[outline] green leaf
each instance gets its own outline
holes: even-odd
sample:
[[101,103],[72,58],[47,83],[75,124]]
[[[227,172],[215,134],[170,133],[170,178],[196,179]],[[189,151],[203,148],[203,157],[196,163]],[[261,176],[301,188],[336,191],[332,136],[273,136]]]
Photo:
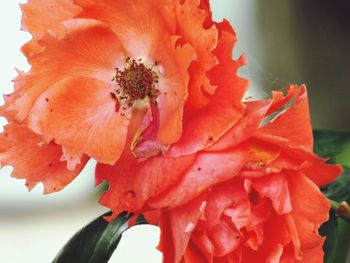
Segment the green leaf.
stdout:
[[326,158],[330,158],[328,163],[338,163],[342,165],[344,169],[344,173],[334,182],[330,184],[323,187],[322,188],[323,193],[329,198],[338,202],[345,201],[350,202],[350,132],[348,131],[318,130],[314,131],[314,136],[315,140],[314,147],[315,152],[319,155]]
[[348,168],[350,168],[350,131],[322,130],[314,130],[314,150],[318,155],[322,157],[329,158],[331,163],[339,163]]
[[344,168],[344,172],[343,173],[337,180],[332,183],[325,186],[321,189],[324,194],[330,199],[339,202],[345,201],[350,202],[350,169],[348,169]]
[[[350,133],[349,131],[315,130],[314,133],[315,142],[314,147],[315,152],[322,157],[329,158],[329,163],[338,163],[343,166],[344,170],[343,174],[334,182],[325,186],[321,189],[326,196],[330,199],[339,202],[345,201],[350,202]],[[320,230],[320,234],[327,237],[323,248],[325,252],[325,263],[345,263],[350,246],[350,225],[348,221],[338,217],[331,211],[329,221],[323,224]]]
[[320,229],[320,235],[325,236],[327,237],[323,246],[323,250],[325,251],[324,263],[331,263],[332,261],[331,260],[332,252],[335,251],[337,241],[338,231],[338,225],[337,218],[334,214],[334,213],[330,212],[330,216],[328,221],[323,224]]
[[[122,233],[128,228],[128,223],[130,216],[125,213],[120,214],[116,219],[111,222],[108,222],[103,218],[110,215],[110,213],[106,213],[93,221],[86,226],[73,236],[65,246],[61,250],[53,261],[53,263],[65,263],[69,262],[80,263],[104,263],[108,261],[121,240]],[[139,217],[137,223],[143,223],[146,221]]]
[[329,253],[329,256],[328,261],[324,261],[327,263],[345,263],[348,256],[350,244],[350,226],[349,222],[342,218],[338,218],[336,219],[337,223],[338,233],[332,253]]

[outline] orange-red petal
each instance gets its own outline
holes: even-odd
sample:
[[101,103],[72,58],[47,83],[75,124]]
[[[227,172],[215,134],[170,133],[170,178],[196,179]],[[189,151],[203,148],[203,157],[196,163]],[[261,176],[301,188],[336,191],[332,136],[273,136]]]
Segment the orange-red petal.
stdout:
[[167,211],[163,211],[160,224],[161,232],[161,236],[159,248],[164,254],[164,263],[179,263],[184,254],[192,232],[197,224],[198,221],[202,213],[200,208],[203,202],[203,198],[201,196],[188,203],[183,206]]
[[248,155],[248,145],[243,144],[233,149],[219,154],[215,153],[199,153],[196,159],[192,165],[177,184],[157,197],[155,197],[149,201],[149,205],[153,207],[175,207],[190,201],[197,196],[206,191],[211,187],[222,182],[227,181],[235,176],[239,171],[243,165]]
[[276,118],[266,125],[259,130],[257,136],[262,136],[267,135],[271,137],[278,137],[286,139],[289,141],[289,146],[300,146],[304,147],[312,152],[313,146],[313,137],[311,124],[309,110],[306,88],[304,86],[299,89],[298,97],[296,99],[295,104],[286,110],[279,114]]
[[41,95],[37,100],[32,110],[29,120],[29,125],[33,130],[42,135],[48,141],[54,140],[58,144],[62,145],[68,153],[75,157],[85,153],[100,162],[112,164],[119,158],[124,148],[128,128],[129,120],[124,116],[115,110],[115,101],[110,95],[113,89],[107,87],[105,83],[94,79],[79,77],[81,78],[67,78],[52,86]]
[[29,190],[39,183],[43,183],[44,189],[44,193],[46,194],[58,191],[62,189],[67,185],[78,175],[85,165],[88,159],[85,155],[78,166],[77,164],[74,171],[71,171],[66,168],[66,162],[60,160],[62,155],[62,148],[54,143],[46,144],[42,141],[42,138],[27,128],[12,121],[4,128],[4,132],[0,136],[0,162],[1,166],[10,165],[14,167],[12,174],[13,177],[20,179],[26,179],[26,184]]
[[157,53],[158,47],[158,43],[173,34],[169,31],[160,11],[164,11],[163,7],[158,7],[160,4],[152,0],[147,1],[141,0],[116,0],[101,0],[97,1],[93,0],[74,0],[74,3],[82,8],[82,10],[77,17],[84,18],[93,19],[104,22],[109,25],[123,44],[123,46],[129,55],[135,59],[144,58],[148,58],[150,54],[154,54]]
[[281,215],[289,213],[292,211],[291,196],[288,186],[287,180],[283,174],[271,174],[263,177],[252,180],[252,184],[257,191],[258,191],[261,196],[268,197],[272,202],[274,208],[277,213]]
[[223,214],[230,217],[234,225],[239,229],[247,225],[250,220],[250,204],[248,196],[243,187],[243,180],[232,180],[232,181],[223,183],[218,185],[213,188],[207,201],[205,212],[207,223],[207,227],[210,228],[219,223],[220,219]]
[[147,200],[169,189],[177,183],[194,161],[195,156],[186,156],[178,158],[168,158],[159,156],[150,158],[142,162],[136,158],[130,153],[125,152],[114,166],[98,164],[96,170],[97,184],[106,179],[110,186],[107,192],[104,193],[100,201],[102,205],[106,206],[111,208],[116,216],[126,208],[130,213],[147,207]]
[[220,140],[207,149],[209,151],[221,151],[237,145],[250,138],[257,130],[263,119],[266,112],[269,107],[270,102],[266,100],[264,101],[255,101],[244,103],[247,107],[244,116],[240,119],[236,125],[235,125],[219,139]]
[[205,27],[205,22],[210,14],[209,9],[200,7],[200,0],[190,1],[175,1],[176,22],[177,22],[176,34],[181,36],[181,38],[192,46],[196,52],[197,58],[192,64],[190,70],[189,95],[186,105],[186,115],[189,116],[210,102],[210,97],[215,93],[216,86],[211,84],[206,73],[212,69],[218,62],[218,60],[213,52],[217,46],[218,38],[218,29],[212,24],[209,28]]
[[212,145],[224,134],[241,118],[244,113],[244,107],[241,101],[248,84],[248,81],[237,76],[237,69],[245,63],[243,58],[236,61],[231,60],[232,53],[232,49],[236,41],[235,33],[227,22],[217,25],[220,30],[219,42],[217,47],[213,52],[219,60],[220,64],[215,67],[208,73],[211,83],[218,86],[210,101],[211,102],[191,116],[184,118],[184,127],[181,139],[171,148],[169,154],[175,156],[179,156],[193,153],[208,147]]
[[[289,177],[289,186],[293,212],[291,215],[295,224],[301,244],[301,250],[306,252],[313,249],[318,248],[323,244],[324,240],[318,233],[318,229],[322,223],[328,220],[330,207],[330,203],[315,184],[305,176],[293,172]],[[318,249],[320,259],[322,257],[322,249]]]
[[62,22],[72,18],[79,13],[81,9],[77,6],[73,4],[73,0],[28,0],[27,3],[21,5],[22,15],[22,29],[31,33],[35,39],[39,38],[49,31],[55,32],[58,36],[62,37],[65,32],[65,28]]
[[115,73],[115,67],[120,64],[124,56],[123,50],[119,41],[111,30],[107,26],[95,21],[74,19],[65,23],[67,32],[64,38],[58,40],[56,36],[48,34],[40,40],[41,44],[47,48],[44,51],[33,56],[28,60],[32,67],[28,73],[20,75],[15,81],[15,92],[19,98],[15,102],[8,106],[9,110],[17,110],[17,119],[22,121],[26,118],[38,97],[49,88],[64,78],[76,76],[83,76],[102,80],[110,83]]
[[157,101],[159,112],[159,125],[158,138],[161,143],[167,145],[174,143],[181,137],[182,133],[184,105],[188,95],[188,86],[189,76],[188,69],[192,60],[195,58],[195,53],[192,47],[188,44],[182,45],[181,43],[177,43],[178,37],[172,37],[169,42],[167,41],[161,41],[159,44],[159,48],[155,61],[161,61],[158,66],[160,73],[159,86],[160,94]]

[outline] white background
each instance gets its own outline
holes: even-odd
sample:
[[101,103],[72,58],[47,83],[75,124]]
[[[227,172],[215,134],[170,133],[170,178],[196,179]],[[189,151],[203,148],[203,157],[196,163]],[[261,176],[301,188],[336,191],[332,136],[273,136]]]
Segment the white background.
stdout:
[[[94,189],[93,176],[93,163],[92,162],[76,180],[64,190],[58,193],[43,197],[41,185],[28,194],[23,181],[10,178],[10,168],[6,167],[0,171],[0,262],[50,262],[67,240],[78,230],[94,218],[103,213],[106,209],[98,205],[98,196],[102,190]],[[0,93],[8,93],[12,91],[12,79],[16,76],[15,67],[26,72],[29,68],[24,57],[19,50],[22,45],[31,38],[27,32],[20,31],[20,13],[19,4],[26,1],[12,0],[3,0],[0,11]],[[161,262],[161,254],[155,249],[159,238],[159,229],[153,226],[139,226],[127,231],[117,251],[113,256],[111,262],[141,262],[156,263]],[[252,43],[256,44],[253,19],[254,0],[214,0],[212,4],[215,19],[220,20],[224,17],[228,18],[234,25],[240,41],[234,55],[247,51],[242,47],[251,47]],[[253,83],[254,88],[252,94],[257,95],[258,83]],[[1,126],[5,123],[3,118],[0,122]]]

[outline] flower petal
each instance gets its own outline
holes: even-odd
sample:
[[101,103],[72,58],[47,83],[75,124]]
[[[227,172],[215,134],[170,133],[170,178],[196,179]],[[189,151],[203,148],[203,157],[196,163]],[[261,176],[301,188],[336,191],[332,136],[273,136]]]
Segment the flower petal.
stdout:
[[214,185],[228,180],[234,177],[239,171],[247,157],[248,156],[247,145],[243,144],[229,151],[223,152],[219,154],[215,153],[199,153],[193,164],[183,176],[179,182],[170,189],[166,191],[157,197],[149,200],[149,205],[153,207],[175,207],[183,204],[191,200]]
[[311,124],[310,119],[308,102],[306,88],[305,86],[302,86],[299,91],[295,104],[280,114],[273,120],[271,122],[260,129],[257,136],[266,134],[266,135],[284,138],[288,140],[290,146],[300,146],[304,147],[312,152],[313,146],[313,137]]
[[272,202],[274,208],[276,212],[280,215],[290,213],[292,209],[291,198],[286,178],[283,174],[271,174],[269,175],[252,180],[252,184],[257,191],[261,196],[268,197]]
[[221,137],[219,141],[211,146],[206,150],[213,151],[221,151],[231,147],[233,147],[241,143],[249,138],[255,133],[264,117],[264,116],[270,105],[270,101],[253,101],[251,102],[247,102],[245,103],[247,107],[245,114],[234,127]]
[[121,63],[124,54],[119,41],[111,30],[107,26],[95,21],[87,20],[76,20],[66,21],[67,33],[64,38],[59,40],[54,36],[48,34],[40,40],[41,44],[47,48],[44,51],[30,58],[29,62],[32,66],[30,72],[19,76],[15,81],[15,92],[19,98],[12,104],[7,109],[17,111],[17,119],[21,121],[26,118],[37,98],[46,90],[51,86],[65,78],[76,76],[84,76],[102,80],[110,83],[115,73],[115,67]]
[[[207,253],[206,248],[202,249],[203,244],[198,244],[199,242],[196,243],[193,241],[194,237],[192,236],[190,241],[189,242],[184,255],[183,258],[183,263],[201,263],[212,262],[212,253]],[[210,242],[209,240],[206,242]],[[212,250],[214,249],[212,246]]]
[[[316,185],[306,177],[300,174],[292,173],[289,177],[289,189],[290,189],[293,212],[291,216],[296,227],[301,244],[302,251],[307,251],[319,247],[325,240],[318,233],[318,229],[322,223],[328,220],[330,207],[330,203],[324,196]],[[321,253],[322,249],[318,251]]]
[[[74,0],[74,3],[82,8],[82,10],[77,17],[84,18],[95,19],[110,25],[115,34],[116,34],[123,44],[123,46],[128,54],[135,59],[144,58],[148,58],[150,54],[157,54],[158,44],[162,39],[167,38],[171,35],[175,35],[171,32],[169,32],[168,24],[162,19],[162,14],[159,10],[165,11],[164,6],[159,8],[160,4],[152,0],[147,1],[139,0],[116,0],[101,0],[97,1],[93,0]],[[176,26],[170,25],[169,26],[173,28]],[[173,12],[170,8],[168,12]]]
[[[195,159],[195,155],[190,156],[186,156],[177,158],[168,158],[160,156],[159,157],[151,158],[143,163],[139,163],[139,169],[136,176],[135,183],[135,191],[138,202],[140,205],[150,198],[156,196],[165,191],[169,189],[178,182],[193,163]],[[128,176],[126,173],[124,176]]]
[[75,169],[74,171],[69,171],[66,167],[66,163],[61,161],[62,151],[60,146],[53,143],[45,144],[42,142],[42,138],[27,128],[16,123],[16,122],[11,121],[4,129],[4,133],[0,134],[0,162],[1,166],[10,165],[14,167],[12,174],[13,177],[20,179],[26,179],[26,184],[29,189],[31,189],[40,182],[42,182],[44,186],[44,193],[47,194],[61,190],[73,180],[81,171],[89,159],[85,156],[83,157],[80,163]]
[[159,249],[163,252],[164,256],[163,263],[179,263],[184,253],[190,238],[191,234],[199,219],[201,215],[200,207],[201,207],[204,198],[200,196],[192,201],[183,206],[167,211],[163,212],[160,224],[161,232],[161,236],[160,240]]
[[202,8],[199,0],[191,1],[175,1],[176,18],[177,25],[176,34],[181,36],[181,38],[192,46],[196,52],[197,58],[192,64],[190,68],[189,96],[186,105],[186,114],[189,116],[210,102],[210,97],[214,94],[216,87],[210,83],[209,79],[206,73],[212,69],[218,62],[216,57],[213,52],[217,45],[218,39],[218,28],[212,23],[209,28],[205,23],[207,19],[211,14],[209,8]]
[[224,221],[221,221],[221,222],[213,227],[208,233],[208,235],[210,239],[214,246],[214,256],[219,257],[225,256],[226,255],[232,252],[239,246],[241,242],[240,237],[240,233],[236,230],[238,229],[233,228]]
[[[228,182],[215,186],[213,190],[211,191],[210,196],[207,201],[205,212],[206,217],[208,226],[209,229],[215,225],[218,224],[223,213],[226,215],[230,216],[233,222],[239,230],[243,226],[247,225],[247,219],[249,222],[250,212],[247,217],[245,211],[249,210],[250,206],[248,196],[243,187],[243,180],[233,180]],[[228,208],[230,211],[226,211]]]
[[176,42],[179,37],[172,37],[169,42],[163,41],[159,42],[159,48],[155,61],[161,61],[158,67],[161,68],[160,73],[159,86],[160,94],[157,101],[159,110],[159,125],[158,138],[161,144],[169,145],[176,142],[180,137],[182,133],[184,104],[187,98],[189,76],[188,69],[195,56],[193,48],[189,44],[182,45]]
[[[142,209],[147,206],[148,199],[170,189],[176,184],[192,164],[195,159],[195,155],[176,158],[168,158],[164,156],[160,156],[152,157],[146,160],[141,161],[134,156],[130,150],[125,150],[121,157],[114,166],[98,164],[96,169],[97,183],[99,183],[103,180],[107,180],[110,187],[101,199],[101,203],[106,206],[111,208],[115,215],[117,215],[127,208],[128,212],[133,212],[138,209]],[[128,198],[133,200],[128,202]]]
[[27,4],[21,4],[22,15],[22,29],[31,33],[35,39],[42,37],[48,30],[52,31],[56,33],[61,37],[65,34],[65,28],[62,22],[72,18],[79,13],[81,9],[77,6],[73,4],[73,0],[28,0]]
[[219,60],[220,64],[213,68],[208,74],[212,85],[217,85],[218,87],[211,99],[210,103],[194,114],[184,120],[184,128],[181,139],[173,146],[170,149],[169,155],[178,156],[190,154],[211,146],[237,122],[242,116],[244,112],[244,107],[241,101],[248,85],[248,81],[237,76],[237,69],[244,64],[243,57],[236,62],[231,59],[233,46],[236,41],[235,35],[231,27],[225,20],[223,23],[217,25],[221,33],[218,45],[214,53]]
[[28,125],[35,131],[43,136],[48,142],[52,140],[64,147],[66,151],[74,156],[84,154],[86,154],[100,162],[112,164],[119,158],[124,148],[128,128],[129,120],[124,116],[115,110],[115,102],[110,95],[110,88],[100,81],[82,77],[80,78],[68,78],[52,86],[41,95],[37,100],[33,108],[30,116]]

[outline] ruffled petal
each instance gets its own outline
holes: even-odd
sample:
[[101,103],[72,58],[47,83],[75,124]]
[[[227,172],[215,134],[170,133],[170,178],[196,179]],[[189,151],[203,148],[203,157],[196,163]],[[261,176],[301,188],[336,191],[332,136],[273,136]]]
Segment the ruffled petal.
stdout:
[[159,85],[160,94],[157,101],[159,112],[159,125],[158,138],[161,144],[168,145],[177,142],[182,133],[184,105],[188,95],[188,86],[189,76],[188,69],[192,61],[195,57],[195,53],[192,47],[188,44],[182,45],[181,43],[177,43],[178,37],[172,37],[169,42],[163,41],[159,42],[159,48],[154,56],[158,62],[159,74],[160,74]]
[[125,0],[121,1],[109,0],[101,0],[97,1],[93,0],[74,0],[74,3],[82,8],[82,11],[77,16],[81,18],[89,18],[98,20],[110,25],[112,29],[121,41],[125,49],[130,56],[136,59],[141,58],[149,58],[151,54],[157,53],[158,45],[159,42],[173,34],[168,27],[174,28],[175,26],[165,22],[162,16],[166,16],[168,14],[161,13],[167,10],[173,13],[172,8],[167,8],[169,4],[159,8],[160,4],[153,0],[148,1],[138,0]]
[[[192,165],[195,159],[195,155],[187,156],[176,158],[157,157],[149,159],[144,163],[139,163],[139,169],[136,176],[135,183],[135,189],[136,197],[140,206],[150,198],[158,195],[167,190],[172,188],[183,176]],[[124,176],[128,176],[126,173]]]
[[[318,229],[322,223],[328,220],[330,207],[330,203],[324,196],[316,185],[306,177],[300,174],[292,173],[289,177],[289,186],[293,210],[292,216],[301,244],[301,250],[306,252],[319,247],[323,244],[324,240],[318,233]],[[319,257],[322,258],[321,250],[319,250]]]
[[161,231],[161,235],[159,247],[159,250],[163,252],[164,256],[163,263],[179,263],[184,254],[186,248],[190,239],[191,234],[195,227],[202,213],[200,208],[203,202],[203,198],[201,196],[183,206],[167,211],[163,211],[162,218],[160,224]]
[[75,19],[65,23],[67,30],[65,37],[59,40],[56,36],[48,34],[40,40],[41,44],[47,48],[44,51],[30,58],[29,63],[33,66],[30,72],[19,76],[15,81],[15,92],[19,98],[15,102],[8,106],[8,109],[17,111],[17,119],[22,121],[26,118],[37,98],[50,87],[65,78],[76,76],[83,76],[101,80],[110,83],[115,73],[115,67],[120,65],[124,55],[124,52],[119,41],[111,30],[107,26],[95,21],[87,20],[79,20]]
[[217,257],[221,257],[226,255],[232,252],[239,246],[241,242],[240,238],[240,234],[237,229],[234,228],[224,221],[221,221],[221,222],[213,227],[208,233],[208,235],[210,239],[214,246],[214,256]]
[[144,109],[133,108],[132,117],[130,121],[126,141],[126,147],[117,163],[114,166],[100,163],[97,163],[95,174],[95,184],[97,185],[101,183],[106,179],[109,184],[109,190],[103,194],[100,199],[101,204],[110,208],[113,213],[107,220],[111,220],[117,217],[121,212],[125,211],[134,212],[138,210],[134,188],[135,177],[138,166],[138,161],[132,153],[130,145],[131,145],[134,139],[134,135],[138,130],[148,109],[142,108]]
[[43,136],[48,142],[52,140],[64,147],[66,151],[73,157],[86,154],[100,162],[112,164],[119,158],[124,148],[128,128],[129,120],[124,116],[115,110],[115,102],[110,94],[113,90],[100,81],[82,77],[80,78],[68,78],[52,86],[41,95],[37,100],[30,115],[28,125],[35,131]]
[[266,116],[267,116],[276,112],[282,109],[287,105],[297,98],[299,93],[299,89],[298,86],[294,85],[292,85],[288,87],[288,95],[287,93],[286,97],[282,91],[272,91],[272,97],[271,104],[267,112],[266,111]]
[[313,146],[313,137],[311,123],[310,119],[308,102],[306,88],[307,87],[303,86],[298,90],[298,96],[294,105],[289,108],[281,113],[273,120],[269,123],[260,129],[258,133],[260,135],[268,134],[270,136],[274,136],[287,139],[289,142],[289,146],[300,146],[304,147],[312,152]]
[[[208,256],[205,250],[204,251],[201,249],[202,245],[200,244],[198,244],[193,241],[194,237],[192,235],[190,242],[189,242],[184,255],[183,258],[183,263],[212,263],[212,256]],[[214,252],[210,253],[213,254],[213,253]]]
[[319,157],[314,155],[310,155],[309,157],[302,166],[300,170],[302,172],[311,180],[316,184],[319,186],[322,186],[330,183],[335,180],[336,180],[336,178],[342,174],[343,170],[342,166],[338,165],[334,165],[325,163],[325,159]]
[[260,262],[271,262],[267,260],[269,259],[273,262],[280,262],[279,260],[281,257],[281,248],[283,253],[285,247],[289,244],[291,240],[287,225],[283,217],[273,215],[268,221],[263,224],[262,235],[263,240],[260,243],[257,248],[253,250],[248,246],[243,248],[243,252],[242,259],[239,263],[247,263],[256,262],[257,258]]
[[150,158],[146,161],[140,162],[131,154],[124,154],[117,162],[114,166],[99,164],[97,165],[96,174],[98,183],[106,179],[109,185],[109,189],[103,196],[100,201],[104,206],[111,208],[115,216],[127,208],[128,212],[134,212],[147,206],[147,200],[169,189],[179,181],[192,164],[196,156],[187,156],[178,158],[154,157]]
[[65,32],[65,28],[62,22],[72,18],[79,13],[81,9],[77,6],[73,4],[73,0],[28,0],[27,4],[21,4],[22,16],[22,29],[31,33],[36,40],[41,37],[50,30],[50,31],[55,32],[58,36],[62,37]]
[[[124,161],[125,165],[123,167],[119,166],[117,170],[115,166],[98,163],[96,167],[96,184],[100,184],[103,180],[107,180],[109,187],[107,191],[102,195],[99,201],[101,205],[108,207],[114,213],[107,219],[110,221],[117,217],[121,212],[126,211],[131,213],[137,210],[137,206],[136,202],[135,193],[133,189],[134,176],[129,176],[124,176],[122,168],[130,170],[131,175],[134,170],[133,168],[137,163],[133,163],[131,159],[123,158],[123,155],[119,161]],[[125,161],[129,161],[126,165]]]
[[244,107],[241,101],[248,85],[248,81],[237,76],[237,69],[245,63],[243,56],[242,58],[236,61],[231,60],[232,49],[236,41],[235,35],[231,27],[225,20],[223,23],[217,25],[220,33],[218,45],[214,52],[220,63],[209,72],[210,84],[218,86],[209,103],[199,111],[184,120],[184,128],[182,136],[178,143],[171,147],[168,154],[174,156],[178,156],[190,154],[211,146],[237,122],[241,118],[244,113]]
[[179,182],[170,189],[149,201],[149,205],[153,207],[175,207],[183,204],[191,200],[209,188],[217,184],[228,180],[234,177],[239,171],[243,165],[248,155],[248,149],[247,145],[243,144],[229,151],[223,152],[219,154],[215,153],[199,153],[193,164],[183,176]]
[[326,159],[318,157],[313,153],[306,150],[302,148],[285,148],[284,151],[284,155],[291,161],[297,161],[300,165],[295,165],[295,169],[299,170],[303,173],[318,186],[322,186],[331,182],[335,180],[342,173],[343,169],[340,165],[326,164]]
[[157,136],[160,144],[167,145],[174,143],[180,138],[182,132],[183,118],[183,109],[187,98],[188,90],[189,74],[188,69],[191,63],[197,56],[192,46],[182,40],[184,39],[176,35],[175,29],[175,25],[171,25],[165,17],[169,13],[170,17],[174,18],[174,11],[169,7],[173,5],[167,1],[165,6],[155,1],[144,1],[136,0],[120,1],[104,0],[100,1],[82,0],[75,0],[76,4],[82,7],[82,11],[78,17],[91,18],[110,24],[115,33],[123,44],[123,46],[129,56],[135,59],[143,59],[146,65],[153,68],[155,72],[159,75],[159,82],[158,86],[160,93],[157,102],[159,110],[159,130]]
[[43,183],[44,189],[44,193],[47,194],[61,190],[73,180],[81,171],[89,159],[85,156],[82,158],[80,163],[76,166],[75,170],[71,171],[66,168],[66,162],[61,161],[62,152],[62,148],[54,143],[46,144],[43,143],[42,138],[27,128],[16,123],[11,120],[9,125],[5,126],[4,131],[0,136],[0,162],[1,166],[10,165],[14,167],[12,174],[13,177],[20,179],[26,179],[26,185],[29,190],[39,183]]
[[258,191],[261,196],[268,197],[272,202],[274,208],[276,212],[280,215],[290,213],[292,209],[291,197],[288,186],[287,180],[283,174],[271,174],[266,176],[252,180],[252,184],[257,191]]
[[243,180],[234,180],[216,186],[211,192],[206,205],[205,213],[207,221],[207,227],[210,228],[219,223],[221,217],[223,213],[231,218],[233,223],[236,225],[237,229],[239,229],[247,224],[248,220],[250,223],[250,215],[244,212],[250,209],[250,204],[248,196],[243,187]]
[[189,96],[186,105],[186,115],[189,116],[199,109],[207,105],[215,91],[216,87],[210,83],[209,79],[206,73],[212,69],[218,62],[217,58],[213,53],[217,45],[218,39],[218,28],[212,23],[211,27],[206,27],[205,22],[210,15],[210,9],[201,7],[199,0],[191,1],[186,0],[181,3],[181,1],[175,1],[176,19],[177,25],[176,34],[181,36],[182,40],[187,42],[196,50],[197,58],[192,64],[190,68]]
[[267,101],[259,101],[245,102],[246,108],[245,114],[234,127],[222,136],[219,141],[207,149],[209,151],[221,151],[237,145],[241,143],[251,137],[257,130],[263,119],[265,114],[269,107],[271,103]]

